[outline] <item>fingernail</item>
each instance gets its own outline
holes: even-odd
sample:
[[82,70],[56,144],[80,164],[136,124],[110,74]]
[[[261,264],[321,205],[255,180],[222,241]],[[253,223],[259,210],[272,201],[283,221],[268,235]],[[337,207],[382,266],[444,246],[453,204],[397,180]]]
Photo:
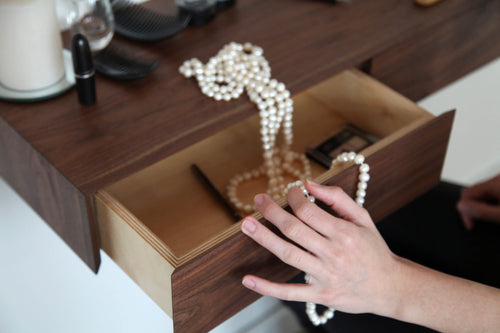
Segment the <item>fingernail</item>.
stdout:
[[257,194],[254,198],[254,203],[258,206],[262,205],[262,204],[264,201],[264,195],[262,194]]
[[251,234],[254,233],[257,227],[256,223],[255,222],[252,218],[246,218],[242,223],[242,231],[247,234]]
[[312,180],[307,179],[306,182],[307,185],[318,186],[319,186],[321,185],[317,183]]
[[252,279],[248,277],[244,277],[242,281],[242,283],[246,288],[250,289],[254,289],[255,287],[255,281]]

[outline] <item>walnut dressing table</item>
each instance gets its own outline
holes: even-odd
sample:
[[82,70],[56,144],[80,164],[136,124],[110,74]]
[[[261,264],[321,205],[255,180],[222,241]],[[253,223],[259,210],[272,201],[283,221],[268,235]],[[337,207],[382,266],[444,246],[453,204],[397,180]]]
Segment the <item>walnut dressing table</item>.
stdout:
[[[354,0],[348,3],[335,4],[324,1],[287,0],[240,0],[234,7],[220,14],[209,24],[200,28],[189,28],[173,38],[156,43],[140,45],[146,54],[162,58],[162,63],[152,75],[138,81],[120,82],[97,77],[97,104],[85,107],[79,106],[74,90],[51,100],[29,104],[0,102],[0,174],[67,243],[93,271],[97,272],[100,264],[99,249],[106,251],[174,321],[174,330],[181,332],[208,331],[259,297],[240,286],[243,273],[251,272],[284,282],[296,273],[239,233],[238,223],[234,223],[189,172],[189,164],[198,163],[221,191],[231,176],[260,163],[257,110],[246,96],[232,102],[216,102],[202,95],[194,80],[187,80],[177,71],[184,60],[196,57],[205,62],[224,45],[232,41],[253,43],[262,47],[272,69],[272,76],[287,85],[295,100],[295,149],[300,150],[327,135],[335,125],[348,121],[382,139],[364,151],[371,166],[372,181],[365,206],[377,221],[438,183],[454,112],[435,118],[412,102],[423,97],[500,55],[500,2],[493,0],[448,0],[427,8],[418,7],[408,0]],[[316,180],[329,184],[339,184],[352,193],[356,174],[353,168],[331,173],[316,166],[313,171]],[[146,5],[161,11],[170,6],[155,0]]]

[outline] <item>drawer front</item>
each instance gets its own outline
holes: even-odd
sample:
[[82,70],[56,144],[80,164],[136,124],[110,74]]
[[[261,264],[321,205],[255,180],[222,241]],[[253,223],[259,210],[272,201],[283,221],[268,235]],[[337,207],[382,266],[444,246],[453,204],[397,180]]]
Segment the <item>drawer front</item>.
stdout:
[[[238,232],[220,243],[209,251],[200,255],[176,269],[172,276],[173,315],[175,332],[200,332],[207,331],[219,324],[258,298],[256,294],[242,287],[241,280],[246,273],[256,274],[277,281],[286,281],[298,272],[294,269],[282,263],[266,250],[260,247],[240,232]],[[392,142],[380,149],[375,146],[367,148],[364,153],[371,168],[371,178],[365,206],[375,220],[379,220],[431,188],[439,182],[454,115],[452,111],[433,119],[416,122],[412,127],[394,134]],[[352,197],[357,183],[357,168],[351,167],[332,177],[327,173],[316,180],[326,184],[342,186]]]
[[[418,100],[450,83],[500,55],[500,1],[489,1],[472,9],[436,28],[429,30],[418,32],[414,37],[387,50],[373,58],[371,68],[371,74],[380,81],[386,84],[412,100]],[[433,11],[434,7],[426,10]]]

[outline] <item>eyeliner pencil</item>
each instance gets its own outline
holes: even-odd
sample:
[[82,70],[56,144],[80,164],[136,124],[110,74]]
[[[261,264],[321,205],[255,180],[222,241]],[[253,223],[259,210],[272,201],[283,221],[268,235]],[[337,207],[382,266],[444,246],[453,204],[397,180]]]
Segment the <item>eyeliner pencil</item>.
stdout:
[[222,205],[228,213],[233,219],[236,222],[242,219],[241,215],[237,211],[231,204],[217,189],[206,176],[196,164],[191,164],[191,170],[197,177],[205,186],[215,197]]

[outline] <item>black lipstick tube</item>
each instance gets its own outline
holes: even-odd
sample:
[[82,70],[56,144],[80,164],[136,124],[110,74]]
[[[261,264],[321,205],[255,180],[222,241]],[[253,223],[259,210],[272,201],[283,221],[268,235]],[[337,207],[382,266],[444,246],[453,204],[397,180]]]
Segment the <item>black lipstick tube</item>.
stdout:
[[80,34],[75,34],[72,38],[71,47],[74,71],[79,103],[83,105],[90,105],[96,103],[95,80],[94,76],[95,74],[93,63],[92,56],[88,42],[84,35]]

